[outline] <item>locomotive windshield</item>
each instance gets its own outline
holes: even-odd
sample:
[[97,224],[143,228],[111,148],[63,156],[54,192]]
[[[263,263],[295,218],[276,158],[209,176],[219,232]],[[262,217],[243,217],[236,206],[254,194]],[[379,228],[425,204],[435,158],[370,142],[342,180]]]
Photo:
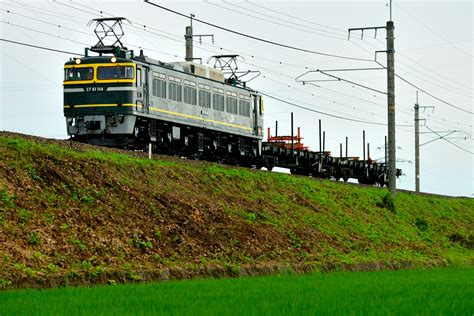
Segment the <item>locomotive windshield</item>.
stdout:
[[134,75],[134,68],[131,66],[108,66],[104,67],[98,67],[97,73],[97,77],[99,80],[116,79],[133,79]]
[[65,71],[65,81],[73,81],[88,80],[92,80],[93,78],[93,68],[91,67],[83,67],[79,68],[66,68]]

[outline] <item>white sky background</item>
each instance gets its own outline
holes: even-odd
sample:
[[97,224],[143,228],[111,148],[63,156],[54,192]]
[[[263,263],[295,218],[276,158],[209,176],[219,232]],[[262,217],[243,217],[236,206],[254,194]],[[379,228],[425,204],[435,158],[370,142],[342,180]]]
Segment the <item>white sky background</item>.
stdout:
[[[379,29],[376,40],[372,31],[366,31],[362,41],[356,32],[347,40],[347,28],[384,25],[389,18],[388,1],[313,1],[303,2],[237,1],[214,1],[172,1],[156,3],[209,22],[258,37],[315,51],[373,60],[375,50],[385,50],[385,31]],[[1,1],[1,38],[83,54],[84,47],[97,43],[92,28],[85,26],[90,19],[110,14],[129,18],[138,29],[125,25],[124,44],[137,52],[141,45],[147,56],[164,61],[182,61],[184,57],[184,30],[189,20],[136,0],[123,1]],[[395,65],[397,74],[432,94],[456,106],[472,112],[473,4],[469,1],[393,1],[393,20],[395,24]],[[318,82],[320,88],[295,82],[295,78],[308,70],[323,69],[377,67],[376,63],[340,59],[299,52],[262,43],[194,22],[194,34],[215,34],[214,46],[209,38],[203,38],[203,44],[195,43],[194,55],[206,61],[211,55],[236,53],[246,59],[240,63],[240,70],[261,70],[261,76],[247,84],[252,88],[319,111],[351,118],[380,123],[387,123],[386,96],[342,82]],[[63,63],[73,56],[0,42],[1,79],[0,84],[0,129],[54,138],[67,138],[62,108]],[[471,153],[462,150],[443,140],[438,140],[421,147],[421,191],[441,194],[474,196],[473,171],[473,115],[453,108],[420,92],[419,106],[435,106],[435,110],[420,111],[420,118],[426,119],[426,125],[437,132],[458,130],[450,141]],[[265,126],[274,130],[275,120],[279,120],[279,135],[290,134],[290,112],[294,112],[295,128],[300,125],[304,143],[314,150],[318,148],[318,119],[322,119],[323,128],[326,132],[326,149],[339,156],[339,145],[349,135],[349,156],[362,156],[362,131],[366,130],[366,139],[370,144],[372,159],[384,157],[383,145],[387,127],[337,119],[300,109],[266,98],[265,103]],[[414,190],[414,107],[416,90],[397,78],[396,84],[397,124],[411,126],[397,127],[397,167],[403,169],[404,175],[396,182],[399,188]],[[335,74],[352,81],[386,92],[386,70],[339,73]],[[435,134],[421,134],[420,143],[436,138]],[[304,79],[323,79],[322,75],[310,74]],[[378,60],[385,64],[385,54],[379,54]],[[425,126],[420,131],[429,132]],[[279,12],[297,17],[284,16]]]

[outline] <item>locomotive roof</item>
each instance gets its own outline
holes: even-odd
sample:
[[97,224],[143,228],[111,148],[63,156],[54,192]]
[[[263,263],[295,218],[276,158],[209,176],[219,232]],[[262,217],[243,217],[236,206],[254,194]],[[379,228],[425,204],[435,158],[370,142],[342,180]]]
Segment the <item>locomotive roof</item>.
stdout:
[[[104,63],[108,63],[106,62],[112,63],[111,58],[113,57],[109,56],[94,56],[92,57],[86,57],[80,58],[81,60],[81,64],[87,64]],[[132,59],[116,57],[116,62],[114,63],[135,62]],[[75,59],[71,59],[64,64],[67,65],[74,65],[76,64]]]
[[[150,58],[145,56],[136,56],[132,58],[128,58],[116,57],[116,61],[114,63],[110,60],[113,56],[108,55],[106,56],[89,56],[80,58],[82,62],[78,65],[94,64],[99,63],[108,63],[112,64],[117,63],[129,63],[148,64],[152,64],[156,66],[166,68],[174,71],[201,78],[218,83],[224,84],[226,86],[234,88],[241,89],[251,92],[256,92],[256,91],[247,87],[237,86],[213,80],[214,79],[204,77],[194,74],[184,72],[181,66],[161,62]],[[65,62],[65,65],[77,65],[75,61],[76,58],[71,58],[69,61]]]

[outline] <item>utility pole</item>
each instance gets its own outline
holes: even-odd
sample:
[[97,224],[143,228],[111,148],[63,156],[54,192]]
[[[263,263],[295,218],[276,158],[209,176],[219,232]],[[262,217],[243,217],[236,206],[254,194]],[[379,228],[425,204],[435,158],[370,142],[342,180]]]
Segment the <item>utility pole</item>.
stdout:
[[193,35],[193,30],[192,23],[193,19],[195,16],[194,14],[190,14],[190,25],[185,28],[185,45],[186,51],[185,60],[189,62],[191,62],[196,59],[201,59],[199,58],[194,58],[193,53],[193,37],[199,37],[199,41],[201,42],[202,41],[202,37],[210,37],[212,38],[212,42],[214,45],[214,35],[208,34],[197,35]]
[[419,160],[420,156],[419,147],[419,111],[418,96],[418,92],[417,90],[416,97],[416,102],[414,107],[415,113],[415,179],[416,183],[415,188],[416,193],[420,193],[420,181],[419,176],[420,168],[419,170],[420,164],[419,166],[420,161]]
[[193,32],[192,23],[193,17],[196,15],[192,14],[190,16],[190,26],[186,26],[185,31],[185,41],[186,55],[185,60],[188,61],[193,61]]
[[[418,193],[420,192],[420,146],[419,137],[420,133],[419,128],[419,122],[425,119],[419,119],[419,109],[421,108],[425,109],[428,108],[432,108],[434,112],[434,107],[432,106],[424,106],[420,107],[418,101],[418,91],[416,91],[416,102],[414,107],[415,117],[415,172],[415,192]],[[450,134],[456,132],[454,131],[448,131]]]
[[[388,144],[388,161],[386,161],[386,166],[388,166],[388,185],[392,197],[396,197],[396,142],[395,119],[395,68],[394,61],[395,63],[394,52],[394,24],[391,18],[391,0],[390,3],[390,20],[386,22],[385,26],[366,27],[358,28],[349,28],[349,39],[351,31],[361,31],[363,38],[364,30],[375,30],[375,35],[378,29],[386,29],[386,45],[387,63],[387,98]],[[384,51],[378,51],[375,53],[382,52]]]
[[392,197],[396,197],[396,142],[395,119],[395,84],[394,53],[394,25],[393,21],[387,21],[386,25],[387,35],[387,89],[388,123],[388,160],[388,175],[389,189]]

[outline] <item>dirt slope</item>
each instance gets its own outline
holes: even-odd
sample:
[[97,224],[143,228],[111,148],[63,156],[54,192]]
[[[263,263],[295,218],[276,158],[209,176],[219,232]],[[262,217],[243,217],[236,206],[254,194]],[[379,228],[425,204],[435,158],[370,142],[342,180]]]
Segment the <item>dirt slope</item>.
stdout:
[[393,207],[385,189],[363,187],[288,175],[230,167],[169,157],[157,157],[153,160],[144,159],[140,153],[130,153],[65,142],[49,140],[3,132],[0,136],[0,287],[47,285],[83,282],[119,282],[129,280],[207,275],[240,274],[275,271],[275,267],[291,267],[298,270],[350,267],[365,268],[444,264],[474,264],[474,200],[465,198],[446,198],[399,193]]

